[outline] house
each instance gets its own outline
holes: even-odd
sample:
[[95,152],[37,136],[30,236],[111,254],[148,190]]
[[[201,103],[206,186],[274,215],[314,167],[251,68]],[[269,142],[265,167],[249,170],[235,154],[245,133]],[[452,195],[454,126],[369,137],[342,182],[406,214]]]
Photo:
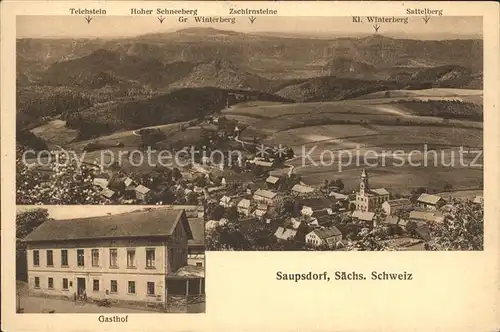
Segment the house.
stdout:
[[410,200],[402,198],[403,199],[397,199],[385,201],[382,205],[382,209],[383,209],[386,215],[386,216],[393,215],[399,212],[399,211],[408,209],[412,206]]
[[484,205],[484,197],[482,196],[475,196],[473,200],[473,203],[477,204]]
[[126,177],[123,181],[123,182],[125,186],[126,187],[127,187],[131,186],[134,182],[130,177]]
[[332,221],[332,216],[329,212],[328,209],[321,209],[323,210],[318,210],[314,211],[311,217],[317,220],[318,225],[324,226]]
[[108,298],[113,301],[122,302],[132,302],[140,306],[158,306],[166,309],[168,298],[170,281],[169,276],[188,264],[188,241],[194,238],[184,210],[156,209],[147,211],[140,211],[95,217],[64,220],[50,220],[43,223],[23,239],[27,248],[28,280],[30,291],[38,295],[60,297],[71,299],[85,292],[90,300]]
[[336,192],[333,191],[329,193],[329,197],[341,202],[347,202],[349,201],[349,197],[346,195]]
[[224,195],[220,200],[219,205],[223,207],[228,208],[233,206],[233,202],[231,197],[227,196]]
[[369,212],[357,210],[354,210],[351,216],[353,220],[360,222],[365,223],[372,225],[373,223],[374,218],[375,214],[374,212]]
[[118,196],[122,196],[125,192],[126,187],[123,179],[114,177],[116,178],[113,178],[109,181],[108,188],[114,191],[115,191]]
[[275,237],[279,240],[285,241],[294,239],[297,234],[297,230],[295,229],[288,228],[281,226],[280,227],[279,226],[274,234]]
[[333,202],[327,198],[325,197],[305,197],[297,199],[298,203],[301,207],[301,214],[304,215],[308,215],[310,216],[316,211],[327,209],[331,208],[333,206]]
[[278,194],[275,192],[267,190],[260,189],[255,191],[253,195],[253,199],[257,202],[265,203],[271,205],[275,203],[278,198]]
[[225,172],[220,183],[224,186],[232,187],[241,186],[246,178],[248,177],[242,174],[237,174],[233,172]]
[[108,188],[104,188],[106,189],[102,190],[100,194],[104,197],[108,199],[112,199],[116,196],[116,192]]
[[96,177],[96,178],[93,179],[93,185],[96,186],[101,187],[99,188],[105,189],[107,188],[109,184],[109,180],[108,179]]
[[264,168],[272,168],[274,165],[274,161],[262,159],[263,158],[255,158],[252,160],[248,161],[248,162],[257,166],[260,166]]
[[429,241],[431,238],[431,234],[429,226],[424,223],[421,222],[416,224],[415,232],[417,235],[419,237],[425,241]]
[[205,267],[205,248],[204,244],[205,236],[205,227],[203,218],[188,218],[189,225],[193,236],[193,238],[188,240],[188,249],[187,264],[200,267]]
[[250,215],[250,211],[251,201],[248,199],[241,199],[239,203],[237,205],[237,209],[238,213],[240,213],[246,216],[248,216]]
[[300,184],[297,184],[293,186],[291,190],[293,194],[298,195],[305,195],[310,194],[315,192],[315,188],[308,186]]
[[337,242],[342,241],[342,234],[338,228],[334,226],[326,228],[319,228],[315,229],[306,235],[305,238],[306,243],[316,247],[322,246],[326,246],[329,248],[335,248]]
[[255,211],[255,215],[258,217],[263,217],[267,214],[268,210],[268,205],[264,204],[260,203],[262,204],[258,204],[256,209]]
[[280,178],[275,176],[270,175],[266,180],[266,184],[267,184],[269,188],[276,189],[280,180]]
[[415,204],[419,207],[431,210],[436,210],[445,205],[445,202],[443,198],[435,195],[433,195],[422,193],[418,198]]
[[135,190],[136,198],[139,200],[146,201],[148,200],[152,193],[151,190],[143,185],[140,185],[135,188]]
[[223,226],[227,224],[228,220],[225,218],[223,218],[219,220],[208,220],[205,224],[205,232],[209,232],[219,226]]
[[445,219],[444,218],[443,214],[439,212],[419,211],[411,211],[409,215],[409,219],[415,221],[436,222],[441,222]]
[[368,175],[365,169],[363,169],[360,182],[359,191],[356,193],[355,208],[357,210],[365,212],[370,212],[375,211],[375,209],[381,206],[384,202],[389,200],[389,193],[386,189],[382,188],[371,189],[369,185]]

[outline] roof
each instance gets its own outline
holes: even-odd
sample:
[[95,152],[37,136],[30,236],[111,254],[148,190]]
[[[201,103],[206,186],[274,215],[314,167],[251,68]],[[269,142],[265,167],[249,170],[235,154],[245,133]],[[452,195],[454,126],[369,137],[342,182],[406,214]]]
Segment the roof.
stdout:
[[133,182],[134,181],[130,178],[128,177],[123,180],[123,181],[126,187],[130,186]]
[[101,178],[94,178],[93,181],[93,185],[96,185],[102,187],[103,189],[107,187],[109,185],[109,181],[107,179]]
[[482,196],[475,196],[474,201],[473,199],[473,203],[479,204],[483,204],[484,200],[484,197]]
[[332,227],[324,228],[319,228],[312,231],[311,233],[315,233],[320,239],[327,239],[336,236],[342,235],[342,234],[338,228],[334,226],[330,226]]
[[260,189],[256,191],[255,190],[254,196],[259,196],[264,197],[269,199],[273,199],[277,194],[278,193],[267,190]]
[[313,212],[312,216],[315,218],[327,217],[331,216],[330,215],[327,209],[323,209],[321,210],[317,210]]
[[415,230],[418,235],[424,240],[427,241],[431,239],[429,226],[425,225],[417,225],[417,226]]
[[280,226],[276,231],[274,235],[279,239],[283,240],[287,240],[296,236],[298,230],[287,228]]
[[251,203],[250,200],[246,199],[242,199],[238,204],[237,206],[241,208],[249,208]]
[[444,219],[442,215],[431,212],[419,211],[411,211],[409,217],[411,219],[421,220],[430,221],[439,221],[443,219]]
[[312,197],[310,198],[302,198],[298,200],[301,205],[309,207],[314,210],[322,209],[331,207],[334,203],[329,199],[325,197]]
[[205,230],[204,227],[205,227],[203,218],[189,218],[188,220],[189,224],[193,237],[192,239],[188,240],[188,246],[200,246],[204,245],[205,234]]
[[204,267],[200,267],[189,265],[180,268],[175,272],[168,275],[168,278],[183,279],[196,278],[196,279],[205,277],[205,271]]
[[107,198],[111,198],[115,195],[115,191],[112,190],[108,188],[104,188],[102,192],[101,191],[101,195]]
[[315,189],[311,187],[303,185],[297,184],[293,186],[291,190],[296,192],[305,193],[310,193],[315,191]]
[[370,193],[371,192],[377,195],[389,195],[389,192],[384,188],[378,188],[374,189],[370,189]]
[[348,196],[340,193],[334,192],[330,192],[329,196],[334,198],[338,200],[344,200],[348,199]]
[[418,202],[435,205],[436,204],[442,199],[441,197],[434,195],[427,194],[423,193],[424,194],[421,194],[417,200]]
[[407,223],[408,225],[408,220],[404,219],[400,219],[398,222],[398,225],[404,227],[406,227]]
[[145,194],[149,192],[150,190],[150,189],[142,185],[138,185],[135,189],[136,192],[137,190],[137,192]]
[[229,203],[232,199],[233,198],[224,195],[220,200],[221,202],[225,203]]
[[396,225],[398,224],[399,218],[398,216],[392,215],[387,217],[386,217],[385,221],[383,223],[387,224]]
[[253,163],[256,165],[266,167],[272,167],[273,165],[273,163],[272,162],[257,160],[256,159]]
[[273,176],[269,176],[266,180],[266,182],[273,184],[276,184],[280,179],[277,177]]
[[407,205],[411,205],[411,204],[410,200],[403,198],[399,199],[389,200],[383,203],[383,204],[387,204],[391,206],[392,207],[398,207]]
[[163,237],[172,235],[176,225],[181,220],[184,224],[185,229],[188,233],[188,239],[192,239],[193,235],[189,226],[184,209],[180,210],[162,209],[160,208],[149,211],[138,211],[126,213],[94,217],[63,220],[52,220],[45,222],[23,239],[27,242],[56,241],[112,238]]
[[258,210],[266,210],[267,212],[268,208],[268,205],[266,204],[260,203],[262,204],[258,204],[257,209]]
[[373,212],[365,212],[357,210],[352,213],[352,217],[355,218],[365,221],[372,221],[375,215],[375,213]]

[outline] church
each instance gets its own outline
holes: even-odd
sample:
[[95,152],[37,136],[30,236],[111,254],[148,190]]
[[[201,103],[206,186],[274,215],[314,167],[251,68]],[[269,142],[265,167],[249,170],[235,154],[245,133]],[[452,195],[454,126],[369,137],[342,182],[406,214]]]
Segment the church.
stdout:
[[384,188],[370,189],[369,184],[368,177],[365,169],[362,170],[359,192],[356,193],[356,210],[367,212],[373,212],[376,208],[381,206],[384,202],[389,200],[389,192]]

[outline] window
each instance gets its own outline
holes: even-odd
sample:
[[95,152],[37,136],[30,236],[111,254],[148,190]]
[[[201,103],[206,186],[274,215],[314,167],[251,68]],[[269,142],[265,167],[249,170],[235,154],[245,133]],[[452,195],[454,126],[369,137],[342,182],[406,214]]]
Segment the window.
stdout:
[[68,266],[68,250],[61,250],[61,266]]
[[197,267],[201,267],[204,265],[200,262],[197,262],[196,265]]
[[68,280],[67,278],[63,278],[62,285],[63,290],[68,290]]
[[33,287],[37,288],[40,288],[40,281],[39,277],[34,277],[35,286]]
[[154,268],[155,266],[155,249],[146,249],[146,267],[149,268]]
[[48,277],[48,287],[49,289],[53,289],[54,287],[53,283],[53,279],[52,277]]
[[115,268],[119,267],[118,266],[117,257],[117,249],[110,249],[110,267]]
[[34,250],[33,253],[33,265],[35,266],[39,266],[39,252],[38,250]]
[[99,265],[99,250],[97,249],[92,249],[91,253],[92,257],[92,266],[94,267],[98,267]]
[[93,290],[94,292],[98,292],[99,290],[99,281],[98,279],[94,279],[93,282]]
[[85,265],[84,262],[84,249],[77,249],[77,265],[83,267]]
[[53,251],[51,250],[47,250],[46,252],[46,256],[47,266],[53,266]]
[[118,280],[111,280],[110,291],[112,293],[116,293],[118,292],[117,281]]
[[127,267],[130,268],[135,268],[135,249],[127,249]]
[[155,294],[155,286],[154,282],[147,282],[147,295],[154,296]]
[[128,293],[131,294],[135,294],[135,281],[129,281],[128,284]]

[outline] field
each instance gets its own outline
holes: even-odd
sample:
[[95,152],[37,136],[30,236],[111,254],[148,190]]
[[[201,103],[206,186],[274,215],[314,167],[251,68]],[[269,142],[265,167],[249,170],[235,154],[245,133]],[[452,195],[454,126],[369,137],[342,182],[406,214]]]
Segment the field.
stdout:
[[483,101],[483,91],[474,89],[462,89],[440,88],[432,88],[434,89],[414,90],[399,90],[381,91],[369,94],[354,99],[363,100],[386,99],[399,99],[397,100],[406,99],[431,100],[456,100],[475,103],[482,105]]
[[[281,144],[293,147],[296,157],[287,163],[293,167],[293,173],[301,176],[304,182],[311,185],[321,185],[325,179],[342,178],[348,191],[357,189],[361,169],[367,166],[373,187],[385,187],[394,193],[409,194],[414,188],[427,187],[432,192],[440,192],[451,185],[454,189],[482,189],[482,156],[475,160],[476,153],[466,151],[482,150],[483,142],[482,123],[465,120],[455,120],[413,115],[404,106],[389,103],[387,98],[372,99],[332,102],[254,106],[246,108],[230,109],[225,111],[226,117],[240,120],[249,126],[240,134],[241,139],[250,139],[254,136],[262,139],[265,144],[277,146]],[[433,89],[444,94],[450,89]],[[459,147],[465,150],[460,160]],[[275,173],[287,173],[285,169]],[[397,157],[393,152],[399,151]]]
[[56,119],[35,128],[30,131],[35,135],[42,138],[49,145],[55,144],[56,145],[64,145],[69,143],[77,137],[78,131],[65,127],[65,121]]

